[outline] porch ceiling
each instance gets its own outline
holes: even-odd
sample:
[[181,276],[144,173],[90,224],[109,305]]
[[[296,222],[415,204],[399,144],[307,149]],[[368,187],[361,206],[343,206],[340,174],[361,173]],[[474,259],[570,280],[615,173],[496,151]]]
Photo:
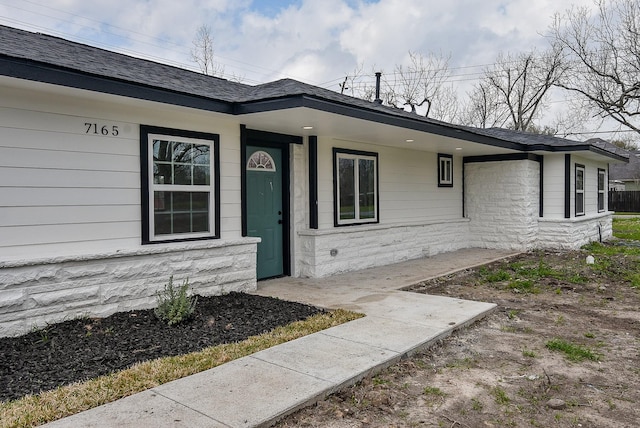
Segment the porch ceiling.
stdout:
[[[463,156],[477,156],[510,153],[515,153],[519,151],[449,137],[377,122],[365,120],[304,107],[297,107],[284,110],[268,111],[240,115],[241,122],[251,129],[296,135],[313,135],[331,138],[337,141],[347,141],[433,152],[456,154]],[[313,126],[309,131],[302,128],[306,126]]]

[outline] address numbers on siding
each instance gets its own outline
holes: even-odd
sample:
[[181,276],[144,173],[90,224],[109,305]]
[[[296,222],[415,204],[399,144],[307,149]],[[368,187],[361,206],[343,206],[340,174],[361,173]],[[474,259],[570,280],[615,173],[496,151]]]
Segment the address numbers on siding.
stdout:
[[105,125],[94,122],[85,122],[84,124],[85,134],[99,135],[106,136],[118,136],[120,132],[118,125]]

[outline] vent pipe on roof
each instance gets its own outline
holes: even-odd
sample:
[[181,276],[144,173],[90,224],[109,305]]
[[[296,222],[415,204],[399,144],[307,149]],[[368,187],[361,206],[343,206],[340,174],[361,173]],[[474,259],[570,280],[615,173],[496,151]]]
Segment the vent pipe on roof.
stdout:
[[380,99],[380,92],[381,72],[376,72],[375,74],[376,78],[375,97],[374,103],[382,104],[382,99]]

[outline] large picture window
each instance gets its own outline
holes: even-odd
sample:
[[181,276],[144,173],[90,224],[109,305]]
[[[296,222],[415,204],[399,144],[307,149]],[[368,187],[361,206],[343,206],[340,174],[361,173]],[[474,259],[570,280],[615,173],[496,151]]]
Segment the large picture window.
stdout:
[[143,203],[144,211],[143,242],[214,238],[219,237],[218,170],[218,135],[143,126],[141,130],[141,148],[145,154],[143,164]]
[[377,153],[362,152],[340,149],[334,149],[334,185],[335,207],[335,226],[378,222],[378,158]]
[[576,164],[575,169],[575,215],[580,216],[585,214],[585,198],[584,191],[585,169],[583,165]]
[[597,197],[598,204],[598,212],[605,212],[606,185],[605,187],[606,179],[605,170],[598,168],[598,199]]

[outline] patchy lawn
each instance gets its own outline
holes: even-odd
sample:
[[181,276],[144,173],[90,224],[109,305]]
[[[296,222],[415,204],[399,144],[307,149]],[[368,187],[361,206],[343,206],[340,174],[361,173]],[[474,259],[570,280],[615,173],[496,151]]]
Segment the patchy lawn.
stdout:
[[[636,427],[640,420],[640,317],[640,249],[635,242],[618,241],[618,245],[593,244],[580,251],[564,252],[532,252],[486,266],[412,286],[411,292],[436,294],[498,303],[500,309],[484,320],[447,338],[434,348],[414,356],[281,421],[279,427],[573,427]],[[616,233],[628,223],[615,221]],[[586,264],[587,255],[594,255],[595,264]]]

